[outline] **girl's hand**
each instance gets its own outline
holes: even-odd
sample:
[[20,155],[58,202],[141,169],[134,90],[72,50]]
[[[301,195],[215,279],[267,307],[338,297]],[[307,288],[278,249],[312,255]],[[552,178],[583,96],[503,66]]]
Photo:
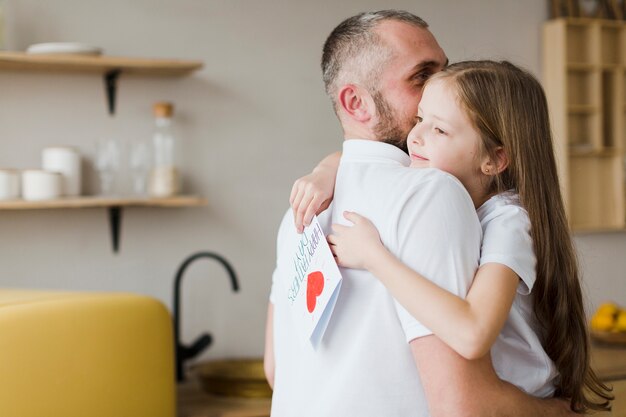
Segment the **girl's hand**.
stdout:
[[325,166],[318,166],[312,173],[298,179],[293,185],[289,201],[293,211],[295,224],[298,233],[302,233],[304,227],[310,224],[314,215],[320,213],[329,207],[330,203],[332,202],[335,184],[336,170]]
[[343,216],[355,225],[351,226],[345,226],[337,224],[333,224],[332,228],[335,233],[328,236],[327,240],[336,259],[339,266],[357,269],[368,269],[368,263],[374,259],[379,250],[385,250],[376,227],[366,218],[355,213],[346,211]]

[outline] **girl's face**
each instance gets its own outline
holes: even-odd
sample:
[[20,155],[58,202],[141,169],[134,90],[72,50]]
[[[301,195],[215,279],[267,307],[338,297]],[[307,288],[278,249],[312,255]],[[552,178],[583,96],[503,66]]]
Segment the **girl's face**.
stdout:
[[424,90],[423,95],[418,107],[417,123],[408,135],[407,142],[412,168],[420,168],[427,167],[440,169],[457,177],[470,192],[475,189],[481,178],[480,161],[478,157],[480,136],[478,132],[473,126],[465,111],[461,107],[456,96],[445,80],[434,80],[428,84]]

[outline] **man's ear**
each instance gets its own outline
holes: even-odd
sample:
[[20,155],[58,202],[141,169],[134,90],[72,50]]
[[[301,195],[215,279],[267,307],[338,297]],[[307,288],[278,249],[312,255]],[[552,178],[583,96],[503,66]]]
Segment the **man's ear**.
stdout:
[[497,147],[495,155],[495,161],[490,158],[486,158],[481,165],[481,170],[483,174],[490,176],[496,175],[502,173],[508,167],[509,163],[509,159],[503,147]]
[[338,91],[338,104],[346,115],[351,118],[362,123],[365,123],[372,119],[374,107],[370,94],[366,90],[359,86],[354,84],[346,84]]

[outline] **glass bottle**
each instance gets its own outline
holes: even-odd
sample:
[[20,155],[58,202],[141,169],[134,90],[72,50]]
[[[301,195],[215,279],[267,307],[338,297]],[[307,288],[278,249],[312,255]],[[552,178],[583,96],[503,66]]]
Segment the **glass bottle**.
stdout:
[[134,195],[143,196],[147,195],[148,189],[149,179],[151,175],[151,170],[153,163],[152,148],[152,144],[147,138],[143,139],[133,140],[130,144],[128,163],[132,179],[132,187]]
[[175,153],[178,147],[175,136],[172,131],[172,125],[173,107],[172,103],[164,102],[160,102],[155,104],[153,108],[155,119],[155,129],[152,137],[153,157],[153,165],[150,180],[149,192],[151,196],[160,197],[165,197],[174,195],[178,193],[180,187],[179,173],[175,161]]

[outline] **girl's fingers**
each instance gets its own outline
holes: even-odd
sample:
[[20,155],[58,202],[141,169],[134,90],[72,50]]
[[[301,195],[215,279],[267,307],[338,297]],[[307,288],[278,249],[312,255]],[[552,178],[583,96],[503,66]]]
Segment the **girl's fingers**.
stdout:
[[302,232],[303,228],[303,222],[305,213],[311,204],[313,197],[309,195],[305,195],[301,200],[299,205],[296,210],[295,215],[295,224],[298,232]]
[[355,219],[357,219],[356,214],[356,213],[348,211],[344,211],[343,214],[344,218],[354,224],[356,223]]
[[322,202],[322,203],[318,209],[317,213],[318,215],[329,207],[332,201],[332,199],[330,198]]
[[366,218],[354,212],[349,211],[345,211],[343,212],[344,218],[345,218],[355,224],[359,223]]
[[304,191],[299,188],[296,191],[294,186],[295,193],[291,199],[290,197],[290,204],[294,213],[294,219],[295,217],[297,208],[299,207],[301,201],[304,196]]
[[341,234],[342,231],[344,231],[350,227],[339,224],[334,223],[331,227],[334,232],[338,234]]
[[320,206],[319,197],[315,196],[311,201],[307,207],[306,211],[303,216],[303,225],[306,226],[310,225],[311,222],[313,218],[316,213],[319,206]]
[[329,243],[331,252],[338,266],[343,266],[343,258],[337,253],[337,249],[338,247],[336,245],[337,241],[337,237],[335,235],[331,234],[327,236],[327,242]]
[[339,255],[336,251],[336,246],[332,245],[331,246],[331,252],[334,258],[336,263],[339,265],[341,265],[340,262],[341,259]]
[[300,180],[296,180],[296,181],[292,187],[292,188],[289,199],[290,205],[293,207],[295,201],[297,196],[300,192],[301,191],[301,187],[299,186]]

